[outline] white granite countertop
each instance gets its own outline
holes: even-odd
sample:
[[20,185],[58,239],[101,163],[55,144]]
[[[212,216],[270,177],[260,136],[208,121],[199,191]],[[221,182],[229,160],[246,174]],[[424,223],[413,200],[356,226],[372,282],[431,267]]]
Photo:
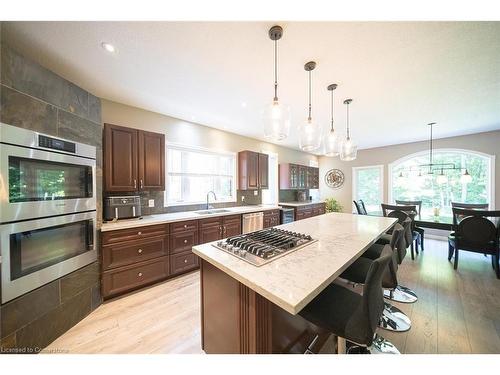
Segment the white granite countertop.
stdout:
[[330,213],[279,226],[277,227],[310,235],[318,241],[297,250],[260,267],[252,265],[209,244],[198,245],[193,247],[193,252],[205,260],[290,313],[295,315],[347,268],[357,258],[397,221],[393,218],[368,216],[339,213]]
[[140,219],[139,218],[119,220],[115,222],[107,222],[102,224],[101,229],[102,232],[152,225],[188,220],[200,219],[223,216],[256,212],[277,209],[280,207],[276,205],[250,205],[246,206],[240,206],[221,208],[229,211],[206,215],[201,215],[196,213],[197,211],[187,211],[172,213],[149,215],[145,216]]
[[314,201],[309,201],[301,202],[297,201],[287,202],[279,202],[278,204],[281,206],[289,206],[294,207],[305,206],[314,204],[325,203],[324,201],[318,200],[312,200]]

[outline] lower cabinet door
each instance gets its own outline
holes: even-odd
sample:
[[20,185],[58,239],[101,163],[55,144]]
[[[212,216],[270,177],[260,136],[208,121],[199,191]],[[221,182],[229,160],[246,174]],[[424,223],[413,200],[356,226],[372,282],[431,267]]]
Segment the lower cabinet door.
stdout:
[[184,252],[186,253],[181,253],[170,256],[170,270],[172,275],[178,274],[184,272],[188,270],[197,268],[199,264],[198,258],[194,253],[190,252]]
[[147,261],[131,266],[119,268],[115,270],[104,272],[102,278],[102,287],[103,297],[107,297],[130,291],[148,284],[167,278],[169,275],[169,257],[165,256],[153,260]]
[[198,230],[194,231],[188,231],[176,233],[170,235],[170,253],[178,253],[186,251],[191,249],[194,245],[198,244]]

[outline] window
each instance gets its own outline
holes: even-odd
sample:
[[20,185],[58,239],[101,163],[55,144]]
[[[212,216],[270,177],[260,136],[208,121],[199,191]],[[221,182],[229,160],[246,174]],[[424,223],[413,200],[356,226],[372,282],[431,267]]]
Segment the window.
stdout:
[[167,144],[167,180],[165,206],[176,205],[197,204],[206,202],[206,196],[208,191],[214,191],[217,197],[217,202],[236,202],[236,186],[235,182],[236,172],[236,156],[234,153],[220,152],[197,148]]
[[278,202],[278,153],[268,152],[264,151],[264,153],[268,154],[269,157],[268,172],[269,170],[268,181],[269,186],[268,189],[262,189],[262,204],[277,204]]
[[[438,173],[428,174],[424,172],[419,176],[417,165],[429,163],[428,151],[410,155],[395,162],[389,166],[389,186],[390,200],[394,203],[396,199],[407,200],[422,200],[422,216],[434,216],[434,208],[439,209],[439,216],[452,216],[451,202],[474,203],[489,203],[491,208],[495,206],[492,200],[492,173],[494,160],[493,156],[465,150],[440,149],[434,150],[433,163],[452,163],[458,168],[466,168],[472,177],[472,182],[465,184],[461,184],[460,177],[463,172],[459,169],[443,171],[447,178],[447,182],[439,184],[437,180]],[[408,172],[408,168],[413,167],[416,171]],[[400,172],[404,172],[401,178]]]
[[383,201],[383,165],[378,165],[376,166],[353,167],[353,200],[358,200],[360,199],[364,202],[367,212],[380,212],[380,205]]

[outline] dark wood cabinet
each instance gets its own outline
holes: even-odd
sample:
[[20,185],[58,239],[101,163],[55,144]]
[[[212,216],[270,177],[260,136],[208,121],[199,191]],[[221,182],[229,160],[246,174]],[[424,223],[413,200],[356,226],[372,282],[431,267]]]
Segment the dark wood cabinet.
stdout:
[[138,179],[137,161],[138,149],[137,138],[138,134],[138,130],[109,124],[105,124],[104,129],[104,186],[106,191],[136,191],[138,187],[137,183]]
[[319,188],[319,168],[306,166],[290,163],[279,164],[279,189],[315,189]]
[[325,203],[314,203],[306,204],[299,206],[287,206],[284,202],[280,205],[284,207],[294,208],[295,220],[296,221],[324,214],[326,211]]
[[268,211],[264,211],[263,220],[263,228],[267,228],[276,226],[280,224],[280,219],[279,215],[280,211],[278,210],[270,210]]
[[259,153],[258,156],[258,164],[259,182],[260,186],[259,187],[263,189],[267,189],[269,186],[269,181],[268,183],[269,177],[269,156],[266,154]]
[[209,218],[200,220],[199,231],[200,244],[218,240],[224,238],[241,234],[241,215],[229,215],[231,216],[226,216]]
[[223,238],[225,238],[241,234],[242,232],[242,219],[241,215],[232,215],[230,216],[224,216],[223,219]]
[[165,138],[163,134],[142,131],[138,131],[138,166],[139,188],[142,190],[165,190]]
[[239,188],[241,190],[254,190],[264,188],[268,188],[268,155],[259,153],[252,151],[245,150],[238,153],[238,166]]
[[153,133],[126,127],[109,124],[104,124],[104,190],[107,192],[130,192],[142,190],[165,190],[165,138],[163,134]]

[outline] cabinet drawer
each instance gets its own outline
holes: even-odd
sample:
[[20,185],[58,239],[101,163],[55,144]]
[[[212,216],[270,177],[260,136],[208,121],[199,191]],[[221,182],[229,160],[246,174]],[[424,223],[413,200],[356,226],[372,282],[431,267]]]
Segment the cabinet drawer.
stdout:
[[236,224],[240,223],[241,225],[242,216],[240,215],[230,215],[228,216],[224,216],[223,219],[224,224]]
[[171,223],[170,226],[170,232],[172,233],[176,233],[184,231],[189,231],[198,230],[198,221],[196,220],[189,220],[191,221],[186,221]]
[[170,252],[171,254],[183,252],[191,249],[195,245],[197,244],[198,240],[198,231],[188,231],[186,232],[175,233],[170,235]]
[[198,262],[198,258],[195,254],[190,251],[169,256],[170,258],[170,270],[172,275],[181,273],[188,270],[196,268],[199,264]]
[[156,225],[139,227],[106,232],[102,232],[102,242],[103,246],[115,243],[120,242],[139,239],[146,238],[168,234],[168,224],[159,224],[161,225]]
[[279,210],[267,210],[269,211],[264,211],[264,217],[280,216],[279,215]]
[[166,278],[169,274],[169,257],[165,256],[154,260],[152,260],[136,265],[105,272],[104,271],[102,279],[103,285],[103,296],[107,297],[132,290],[137,288]]
[[147,239],[144,239],[114,244],[103,247],[103,270],[124,266],[151,259],[163,256],[168,255],[168,236],[161,236]]

